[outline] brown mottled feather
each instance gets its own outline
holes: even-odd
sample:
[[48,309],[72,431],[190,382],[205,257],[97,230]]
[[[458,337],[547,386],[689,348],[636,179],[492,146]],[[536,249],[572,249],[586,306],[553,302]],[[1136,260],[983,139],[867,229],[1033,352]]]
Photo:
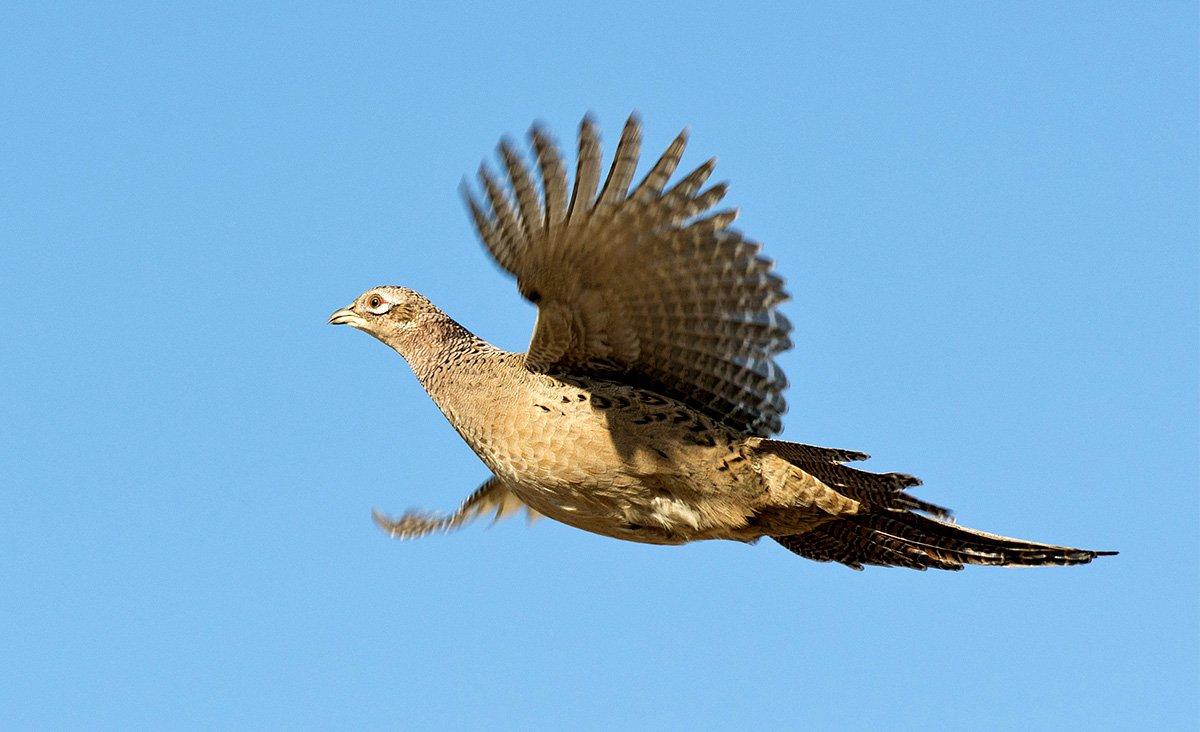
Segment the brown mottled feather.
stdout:
[[676,169],[686,146],[687,138],[687,129],[679,133],[632,194],[632,198],[643,204],[660,196],[664,186]]
[[566,217],[567,197],[565,170],[557,148],[548,132],[536,125],[530,131],[529,135],[537,157],[546,202],[546,224],[548,229],[557,226]]
[[577,169],[568,217],[577,215],[586,216],[591,210],[599,179],[601,153],[599,139],[593,120],[588,116],[583,119],[580,127]]
[[508,140],[502,140],[499,146],[500,155],[508,173],[512,188],[516,195],[520,217],[526,237],[543,229],[544,223],[536,189],[528,172],[519,155]]
[[614,207],[625,200],[630,182],[634,174],[640,152],[641,136],[640,123],[634,114],[627,120],[617,147],[609,174],[598,200],[598,207]]
[[737,212],[720,210],[701,218],[726,194],[724,183],[700,191],[715,165],[711,159],[662,192],[682,156],[687,134],[679,134],[631,194],[628,189],[637,165],[641,134],[636,115],[627,121],[601,194],[596,198],[601,157],[598,136],[590,117],[581,124],[576,178],[570,206],[560,225],[552,226],[565,186],[558,157],[548,136],[536,128],[531,137],[542,173],[545,216],[523,164],[511,146],[503,142],[499,151],[511,179],[512,197],[504,194],[483,167],[480,180],[492,209],[490,218],[468,193],[468,204],[482,241],[501,266],[516,276],[521,293],[539,306],[539,318],[526,360],[532,371],[617,379],[674,397],[745,434],[765,436],[779,431],[786,406],[782,393],[787,380],[773,359],[790,345],[790,324],[775,308],[786,298],[781,279],[770,272],[772,262],[758,255],[759,247],[729,228]]

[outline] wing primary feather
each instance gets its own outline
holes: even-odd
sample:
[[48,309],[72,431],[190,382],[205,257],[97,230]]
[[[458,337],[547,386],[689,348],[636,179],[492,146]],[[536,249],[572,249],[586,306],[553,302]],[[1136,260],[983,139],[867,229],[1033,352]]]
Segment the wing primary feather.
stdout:
[[542,214],[536,190],[525,166],[510,140],[504,138],[499,145],[500,155],[505,166],[514,192],[516,196],[521,221],[527,236],[534,236],[542,227]]
[[716,158],[712,157],[679,181],[665,194],[665,198],[691,199],[710,176],[716,164]]
[[727,193],[728,187],[727,183],[721,182],[696,195],[688,204],[687,209],[692,212],[692,215],[707,211],[721,201]]
[[736,208],[717,212],[707,217],[698,220],[692,223],[690,227],[697,227],[709,231],[719,231],[727,228],[737,219],[739,211]]
[[592,115],[588,114],[581,122],[579,133],[579,147],[576,177],[570,205],[567,216],[571,218],[585,214],[591,209],[594,200],[599,178],[601,149],[599,138]]
[[489,512],[494,512],[493,523],[523,507],[528,511],[531,523],[537,516],[536,512],[525,504],[494,475],[463,501],[457,510],[449,514],[443,514],[418,510],[409,511],[394,520],[373,509],[372,516],[376,524],[393,538],[402,539],[411,539],[435,533],[446,533],[457,529]]
[[517,222],[507,196],[485,163],[481,164],[478,175],[493,213],[492,230],[492,241],[494,245],[487,247],[501,266],[515,274],[521,247],[519,243],[525,239],[520,226]]
[[503,229],[515,227],[516,221],[511,205],[503,189],[485,164],[481,164],[478,175],[492,209],[493,217],[498,225]]
[[635,111],[628,119],[621,135],[607,179],[598,201],[598,207],[613,207],[621,203],[627,195],[629,185],[635,171],[640,153],[641,131],[639,119]]
[[546,130],[539,124],[530,129],[530,138],[535,150],[542,182],[545,200],[545,220],[547,227],[553,227],[562,222],[566,215],[567,203],[567,184],[565,170],[557,146]]
[[468,208],[477,231],[489,251],[494,250],[498,243],[499,238],[496,228],[493,223],[484,212],[481,205],[472,191],[468,182],[465,177],[461,182],[459,188],[460,194]]
[[666,183],[676,169],[686,148],[689,130],[685,127],[675,138],[635,190],[631,197],[641,201],[648,201],[661,195]]

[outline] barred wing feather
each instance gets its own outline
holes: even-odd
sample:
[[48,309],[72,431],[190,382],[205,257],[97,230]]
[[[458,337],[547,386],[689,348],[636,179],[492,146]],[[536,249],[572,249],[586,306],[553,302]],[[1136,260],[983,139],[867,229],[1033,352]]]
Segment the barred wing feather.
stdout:
[[521,294],[538,306],[538,320],[525,361],[534,372],[590,376],[627,382],[669,395],[748,435],[768,436],[781,430],[786,380],[774,357],[790,346],[790,324],[776,309],[788,296],[757,245],[729,227],[736,215],[732,210],[711,211],[726,193],[724,183],[702,189],[714,166],[711,159],[667,189],[686,146],[686,131],[679,134],[638,185],[630,190],[642,140],[636,115],[626,123],[606,180],[600,184],[601,150],[596,127],[589,117],[581,123],[575,181],[569,194],[564,160],[547,132],[537,125],[529,132],[541,185],[539,189],[512,143],[502,140],[499,149],[508,184],[483,166],[479,175],[486,204],[477,199],[464,184],[464,195],[478,231],[488,251],[503,268],[516,277]]

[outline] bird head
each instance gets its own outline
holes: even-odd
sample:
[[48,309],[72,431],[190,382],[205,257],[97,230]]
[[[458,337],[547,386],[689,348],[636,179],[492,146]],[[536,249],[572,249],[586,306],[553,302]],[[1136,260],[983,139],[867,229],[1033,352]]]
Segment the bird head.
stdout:
[[380,286],[366,291],[353,301],[348,307],[337,310],[329,317],[329,323],[335,325],[347,325],[365,332],[390,345],[394,345],[402,340],[417,327],[426,316],[440,313],[425,297],[408,288],[393,286]]

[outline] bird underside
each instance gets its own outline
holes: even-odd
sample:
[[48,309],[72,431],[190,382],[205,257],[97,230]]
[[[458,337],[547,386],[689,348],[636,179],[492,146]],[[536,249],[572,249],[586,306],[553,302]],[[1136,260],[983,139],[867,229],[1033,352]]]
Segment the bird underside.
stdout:
[[[612,509],[605,520],[603,511],[582,515],[562,508],[564,502],[555,498],[537,511],[517,494],[531,495],[493,475],[451,515],[412,511],[394,520],[375,513],[377,524],[394,538],[407,539],[456,530],[476,519],[492,514],[493,522],[524,509],[530,522],[545,514],[577,528],[620,539],[652,544],[681,544],[696,540],[725,539],[753,543],[765,536],[804,558],[825,562],[837,562],[859,571],[868,565],[917,569],[961,570],[966,565],[1015,566],[1079,565],[1111,553],[1029,542],[954,525],[947,510],[914,497],[906,490],[921,484],[915,477],[897,473],[876,474],[849,468],[843,461],[866,459],[865,454],[753,437],[745,444],[755,455],[746,461],[777,494],[783,493],[791,503],[761,504],[749,510],[729,500],[695,499],[685,502],[657,495],[640,516],[631,516],[627,504]],[[725,522],[696,525],[701,517],[720,516]]]

